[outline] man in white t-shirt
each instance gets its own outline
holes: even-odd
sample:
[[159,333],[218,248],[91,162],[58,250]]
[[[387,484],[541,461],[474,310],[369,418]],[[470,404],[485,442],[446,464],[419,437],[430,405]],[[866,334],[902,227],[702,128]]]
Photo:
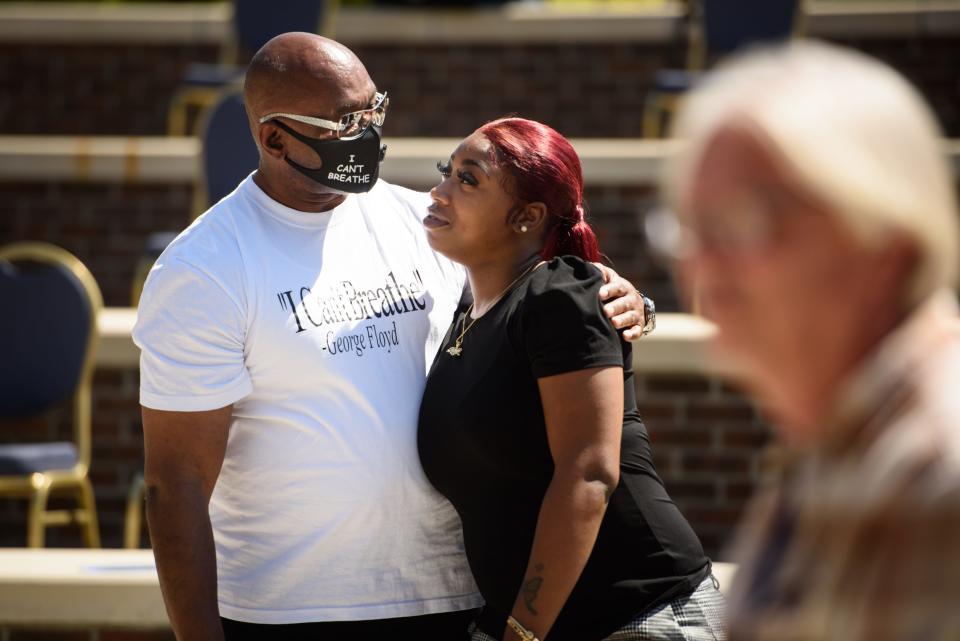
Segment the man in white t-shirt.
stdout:
[[[464,639],[470,611],[482,604],[464,557],[459,522],[453,508],[431,488],[419,465],[416,443],[417,414],[426,373],[466,285],[462,269],[429,249],[421,224],[428,196],[379,181],[380,135],[387,104],[354,54],[340,44],[311,34],[284,34],[269,42],[253,59],[246,78],[245,104],[260,154],[259,169],[182,233],[160,257],[146,282],[133,338],[141,349],[141,386],[150,531],[167,610],[178,639]],[[616,296],[608,312],[628,338],[639,337],[644,303],[629,284],[615,275],[606,294]]]

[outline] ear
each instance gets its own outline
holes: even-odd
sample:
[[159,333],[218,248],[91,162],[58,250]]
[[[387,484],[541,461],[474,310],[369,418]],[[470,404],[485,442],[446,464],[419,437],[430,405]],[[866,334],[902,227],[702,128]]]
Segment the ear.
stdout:
[[[511,225],[517,232],[522,233],[534,233],[540,231],[544,226],[546,222],[548,214],[546,205],[541,202],[533,202],[525,205],[519,209],[513,217]],[[525,232],[522,229],[526,228]]]
[[879,250],[875,252],[871,274],[872,278],[886,294],[888,299],[901,300],[911,282],[911,278],[916,272],[917,266],[921,258],[921,253],[915,240],[903,233],[893,231]]
[[258,130],[258,139],[259,145],[263,153],[278,160],[282,159],[286,155],[285,146],[283,137],[280,134],[279,128],[269,122],[261,124]]

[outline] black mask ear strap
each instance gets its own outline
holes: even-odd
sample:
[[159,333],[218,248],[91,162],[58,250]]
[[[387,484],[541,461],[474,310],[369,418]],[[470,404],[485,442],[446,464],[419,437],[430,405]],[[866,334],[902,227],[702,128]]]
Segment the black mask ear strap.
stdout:
[[[281,121],[275,119],[270,121],[294,137],[312,148],[314,148],[312,139],[296,131]],[[284,160],[295,169],[306,176],[315,180],[320,170],[306,167],[294,161],[285,155]]]
[[274,119],[269,121],[282,129],[295,138],[312,148],[314,143],[321,142],[306,136],[298,132],[280,120]]
[[322,169],[312,169],[299,164],[292,160],[288,157],[284,157],[284,160],[292,167],[304,175],[312,179],[317,180],[319,176],[323,175]]

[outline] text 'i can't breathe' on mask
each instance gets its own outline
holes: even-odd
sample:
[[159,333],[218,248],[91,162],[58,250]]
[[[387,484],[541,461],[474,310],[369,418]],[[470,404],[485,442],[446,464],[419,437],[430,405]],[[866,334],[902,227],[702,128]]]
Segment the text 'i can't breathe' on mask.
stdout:
[[310,169],[286,157],[285,161],[302,174],[322,185],[336,191],[347,193],[361,193],[369,191],[376,183],[379,172],[379,166],[385,155],[387,145],[381,145],[381,127],[372,124],[358,137],[347,140],[336,139],[320,140],[303,135],[276,119],[275,124],[300,141],[312,148],[320,158],[321,165],[320,169]]

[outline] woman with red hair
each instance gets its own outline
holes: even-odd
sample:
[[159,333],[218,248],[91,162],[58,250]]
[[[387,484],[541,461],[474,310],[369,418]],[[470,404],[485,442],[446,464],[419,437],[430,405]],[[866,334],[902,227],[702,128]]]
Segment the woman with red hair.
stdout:
[[459,144],[447,163],[438,166],[443,180],[430,192],[433,202],[424,221],[431,247],[467,268],[474,302],[459,311],[431,368],[420,411],[419,449],[424,470],[434,486],[450,500],[462,518],[465,550],[486,605],[476,620],[472,641],[532,639],[567,641],[722,638],[722,601],[698,538],[668,496],[654,468],[647,434],[636,408],[630,348],[606,319],[597,294],[603,279],[592,263],[601,257],[597,239],[584,217],[582,169],[571,143],[548,126],[518,117],[488,122]]

